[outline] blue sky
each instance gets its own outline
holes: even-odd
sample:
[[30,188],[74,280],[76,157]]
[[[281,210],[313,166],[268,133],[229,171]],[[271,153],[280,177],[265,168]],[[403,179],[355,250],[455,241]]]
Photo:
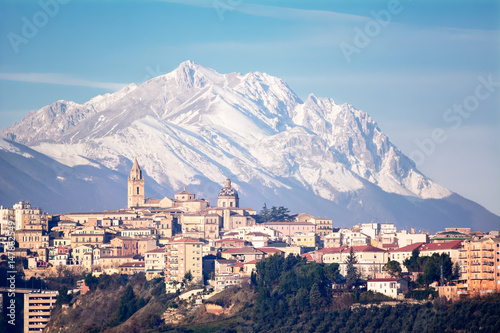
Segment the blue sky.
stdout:
[[[500,79],[500,3],[496,1],[293,1],[216,0],[200,1],[81,1],[57,0],[23,1],[8,0],[0,2],[0,129],[21,120],[29,110],[38,109],[59,99],[84,102],[96,95],[112,91],[131,82],[140,83],[147,79],[173,70],[183,61],[189,59],[222,73],[259,71],[283,78],[303,100],[311,93],[323,97],[331,97],[338,103],[349,103],[371,115],[399,148],[417,161],[420,170],[435,181],[499,214],[500,210]],[[465,105],[470,111],[454,112],[454,105]]]

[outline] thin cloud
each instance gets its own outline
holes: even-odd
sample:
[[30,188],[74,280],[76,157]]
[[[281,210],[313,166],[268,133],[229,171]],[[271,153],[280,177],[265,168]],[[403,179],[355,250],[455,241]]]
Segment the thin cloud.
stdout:
[[215,1],[211,2],[195,0],[162,0],[165,2],[207,8],[213,8],[218,14],[223,16],[233,11],[235,11],[251,15],[265,17],[271,17],[281,19],[294,19],[317,20],[323,19],[328,20],[336,19],[337,20],[345,20],[362,22],[370,20],[372,18],[361,16],[321,10],[298,9],[294,8],[263,5],[247,3],[243,1],[231,3],[232,2]]
[[78,86],[104,89],[112,91],[117,91],[128,85],[124,83],[115,83],[94,81],[76,78],[67,75],[55,73],[0,73],[0,80],[14,81],[36,83],[43,83],[61,85]]

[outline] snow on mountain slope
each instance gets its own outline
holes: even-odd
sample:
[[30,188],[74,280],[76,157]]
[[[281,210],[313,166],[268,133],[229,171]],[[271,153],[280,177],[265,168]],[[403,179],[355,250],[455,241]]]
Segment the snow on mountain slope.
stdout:
[[122,98],[137,87],[134,83],[112,94],[99,95],[81,105],[71,101],[60,100],[37,111],[30,111],[22,121],[0,131],[0,136],[6,138],[25,144],[31,144],[44,141],[56,141],[69,132],[77,125],[91,116],[104,109],[117,100]]
[[[348,104],[338,105],[330,98],[320,98],[311,94],[304,103],[281,79],[262,73],[238,73],[222,74],[187,60],[170,73],[156,77],[138,86],[131,85],[115,93],[96,97],[84,104],[60,101],[29,114],[23,121],[1,131],[1,136],[27,145],[32,149],[70,167],[84,167],[103,172],[117,172],[125,176],[129,170],[132,160],[136,157],[153,184],[168,191],[174,191],[186,186],[197,188],[199,194],[213,195],[212,187],[222,184],[226,177],[231,177],[242,196],[256,196],[256,202],[273,201],[278,194],[287,195],[280,204],[286,205],[287,200],[297,207],[306,203],[316,211],[335,212],[351,218],[379,218],[404,220],[419,207],[430,207],[432,219],[443,218],[440,207],[431,200],[450,200],[456,195],[419,173],[412,161],[394,146],[370,116]],[[6,151],[15,152],[16,148],[3,144]],[[324,211],[325,202],[332,206]]]
[[[90,164],[92,159],[112,169],[119,170],[119,158],[132,159],[137,155],[145,168],[157,182],[173,185],[193,182],[197,175],[202,175],[215,182],[219,181],[229,174],[241,181],[258,180],[269,186],[292,186],[296,183],[329,200],[335,200],[340,193],[354,191],[363,187],[358,178],[365,179],[387,192],[426,198],[440,198],[449,196],[451,192],[428,179],[416,170],[414,163],[401,153],[378,128],[375,122],[364,112],[347,105],[336,105],[332,99],[311,96],[303,103],[281,79],[257,72],[244,75],[234,73],[223,75],[187,60],[172,72],[152,79],[139,86],[131,85],[115,93],[97,97],[82,105],[60,101],[29,114],[22,122],[2,131],[3,136],[25,144],[67,165]],[[29,130],[32,126],[36,130],[33,136]]]

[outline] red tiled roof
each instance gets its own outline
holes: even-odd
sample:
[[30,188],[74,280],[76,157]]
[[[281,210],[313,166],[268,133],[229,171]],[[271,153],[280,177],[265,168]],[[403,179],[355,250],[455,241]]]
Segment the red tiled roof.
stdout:
[[302,225],[313,226],[316,224],[309,222],[265,222],[261,224],[264,225],[294,225],[292,226],[298,225]]
[[269,235],[261,232],[253,232],[245,234],[247,235],[260,236],[264,236],[269,237]]
[[216,243],[223,242],[244,242],[246,241],[236,238],[232,237],[234,238],[224,238],[220,240],[217,240]]
[[307,253],[303,254],[300,256],[306,258],[307,261],[314,261],[314,260],[311,255],[310,253]]
[[412,244],[392,250],[388,251],[391,253],[400,252],[411,252],[415,249],[418,249],[422,244],[426,244],[423,242],[419,242]]
[[244,263],[245,264],[255,264],[261,261],[259,260],[254,259],[254,260],[249,261]]
[[158,249],[154,249],[146,252],[147,253],[160,253],[165,252],[165,248],[156,248]]
[[[386,252],[386,250],[374,247],[370,245],[365,245],[361,246],[354,246],[352,247],[354,252]],[[341,252],[350,252],[351,247],[347,247]]]
[[235,248],[226,250],[220,253],[222,254],[241,253],[241,254],[250,253],[263,253],[263,251],[256,249],[252,247],[243,247],[239,248]]
[[202,242],[195,240],[187,238],[180,238],[182,239],[173,240],[168,243],[198,243],[202,244]]
[[446,250],[457,249],[461,248],[461,246],[462,240],[459,240],[455,241],[437,243],[432,243],[422,244],[420,248],[418,249],[421,251],[425,251]]
[[275,248],[256,248],[259,250],[267,254],[270,253],[271,253],[284,252],[280,250]]
[[339,253],[346,249],[348,247],[346,246],[340,246],[342,247],[338,247],[324,248],[320,250],[314,251],[317,253],[326,254],[335,253]]

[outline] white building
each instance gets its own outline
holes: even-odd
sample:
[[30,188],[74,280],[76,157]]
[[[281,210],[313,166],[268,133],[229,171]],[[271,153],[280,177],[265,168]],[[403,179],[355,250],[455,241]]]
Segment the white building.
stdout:
[[163,272],[166,266],[166,252],[164,248],[159,248],[145,252],[145,268],[146,276],[147,280],[160,276]]
[[397,232],[396,235],[398,246],[399,248],[416,243],[428,243],[429,241],[429,236],[428,234],[420,233],[409,233],[405,230],[400,231],[402,232]]
[[408,283],[405,279],[389,278],[383,279],[373,279],[368,281],[367,286],[367,290],[380,293],[393,298],[398,299],[403,298],[405,293],[408,291]]
[[329,234],[324,237],[324,247],[329,247],[352,246],[356,246],[369,245],[371,237],[361,232],[357,231],[353,231],[350,229],[341,228],[338,232],[333,232]]

